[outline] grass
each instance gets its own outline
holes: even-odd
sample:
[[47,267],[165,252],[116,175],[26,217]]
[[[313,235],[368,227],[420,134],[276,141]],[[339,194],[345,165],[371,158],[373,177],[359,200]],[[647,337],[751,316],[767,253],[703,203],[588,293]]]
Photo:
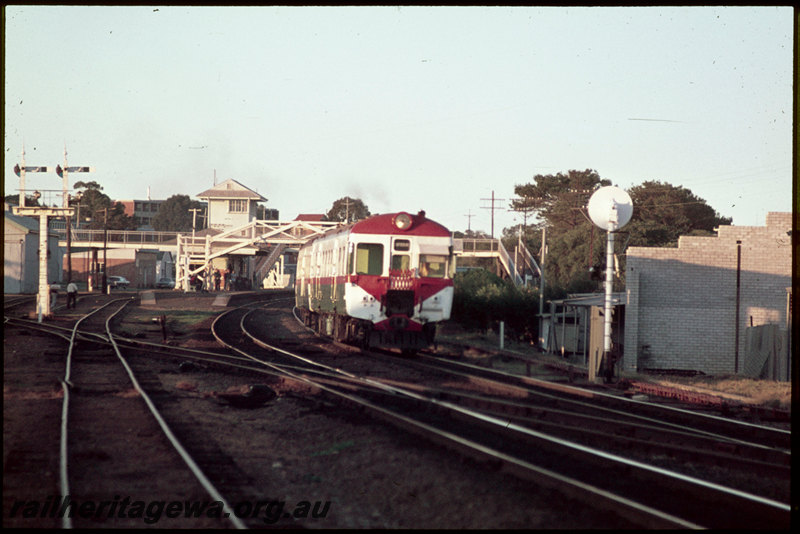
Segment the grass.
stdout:
[[138,309],[127,315],[124,324],[125,331],[132,335],[141,332],[150,332],[161,329],[158,323],[153,323],[153,318],[165,315],[167,319],[167,327],[170,335],[182,335],[190,332],[195,326],[211,317],[219,315],[218,311],[177,310],[173,309],[166,310],[146,309],[148,310]]
[[729,375],[703,375],[689,378],[685,377],[671,377],[667,379],[651,379],[651,381],[664,385],[673,385],[688,386],[719,393],[740,397],[747,402],[787,410],[791,410],[791,383]]
[[[676,376],[662,377],[641,375],[638,379],[666,386],[687,387],[712,394],[720,394],[736,398],[742,402],[787,410],[791,410],[791,382],[782,382],[731,375],[700,375],[692,377],[680,377]],[[499,342],[497,333],[475,332],[466,331],[453,324],[449,324],[437,333],[437,341],[444,343],[448,341],[459,343],[467,343],[485,350],[499,350]],[[557,356],[543,354],[530,344],[507,341],[504,348],[530,355],[543,360],[554,358],[560,360]]]

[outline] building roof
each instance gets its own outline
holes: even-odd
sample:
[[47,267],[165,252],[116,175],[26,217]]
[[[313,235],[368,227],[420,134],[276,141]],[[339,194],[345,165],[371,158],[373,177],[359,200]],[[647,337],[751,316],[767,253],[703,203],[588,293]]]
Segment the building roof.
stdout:
[[298,221],[321,222],[325,216],[325,214],[300,214],[293,220]]
[[[14,215],[12,210],[10,209],[8,211],[4,211],[6,225],[9,223],[23,230],[27,230],[30,233],[39,233],[39,227],[40,223],[38,217],[22,216]],[[59,235],[48,227],[48,235],[54,236]],[[13,206],[8,207],[13,209]]]
[[20,216],[14,215],[10,209],[4,212],[5,218],[7,222],[10,222],[23,229],[38,233],[39,227],[39,221],[30,217]]
[[[605,304],[605,293],[584,293],[582,294],[570,294],[568,298],[550,301],[558,305],[592,307],[590,306],[603,307]],[[627,301],[627,296],[625,292],[613,292],[611,296],[611,302],[613,306],[625,305]]]
[[258,201],[265,201],[269,200],[256,192],[246,187],[233,179],[229,179],[211,188],[196,195],[196,197],[203,199],[252,199]]

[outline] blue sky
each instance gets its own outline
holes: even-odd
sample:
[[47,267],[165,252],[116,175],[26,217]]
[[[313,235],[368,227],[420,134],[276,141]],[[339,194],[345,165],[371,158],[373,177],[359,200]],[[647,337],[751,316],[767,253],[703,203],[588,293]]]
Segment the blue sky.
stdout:
[[[93,175],[71,174],[71,181],[95,179],[113,199],[153,198],[198,193],[230,177],[263,194],[286,220],[300,213],[323,213],[344,194],[362,198],[373,213],[423,210],[453,230],[491,230],[491,192],[506,209],[517,184],[531,183],[533,175],[591,169],[624,189],[654,179],[686,187],[739,225],[763,225],[767,211],[791,211],[792,157],[793,10],[789,7],[521,8],[471,7],[156,7],[9,6],[5,8],[5,193],[15,193],[19,182],[12,169],[25,145],[27,165],[59,165],[66,143],[69,165],[94,165]],[[27,174],[29,188],[61,189],[56,174]],[[522,220],[518,214],[501,209],[495,212],[495,233]]]

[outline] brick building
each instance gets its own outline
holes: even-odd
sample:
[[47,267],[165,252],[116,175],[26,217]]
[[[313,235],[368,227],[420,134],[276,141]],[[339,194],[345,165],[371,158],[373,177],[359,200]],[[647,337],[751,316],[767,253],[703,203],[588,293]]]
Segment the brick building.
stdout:
[[145,200],[116,200],[123,205],[125,214],[133,217],[138,230],[153,231],[152,221],[158,212],[160,207],[164,200],[153,200],[149,198]]
[[623,370],[660,369],[696,370],[709,374],[743,372],[748,328],[772,323],[785,333],[788,324],[787,313],[792,280],[791,213],[770,212],[766,218],[766,226],[720,226],[715,237],[680,236],[677,248],[631,247],[627,250],[626,281],[627,299]]

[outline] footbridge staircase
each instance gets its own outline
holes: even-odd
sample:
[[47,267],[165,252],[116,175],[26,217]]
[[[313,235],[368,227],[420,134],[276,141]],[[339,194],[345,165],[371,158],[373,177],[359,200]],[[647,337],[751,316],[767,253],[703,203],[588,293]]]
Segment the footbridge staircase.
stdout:
[[457,238],[454,241],[455,256],[481,258],[495,258],[501,274],[512,281],[517,286],[527,286],[532,279],[541,277],[541,270],[535,259],[524,244],[520,242],[516,244],[511,254],[499,239],[489,239]]

